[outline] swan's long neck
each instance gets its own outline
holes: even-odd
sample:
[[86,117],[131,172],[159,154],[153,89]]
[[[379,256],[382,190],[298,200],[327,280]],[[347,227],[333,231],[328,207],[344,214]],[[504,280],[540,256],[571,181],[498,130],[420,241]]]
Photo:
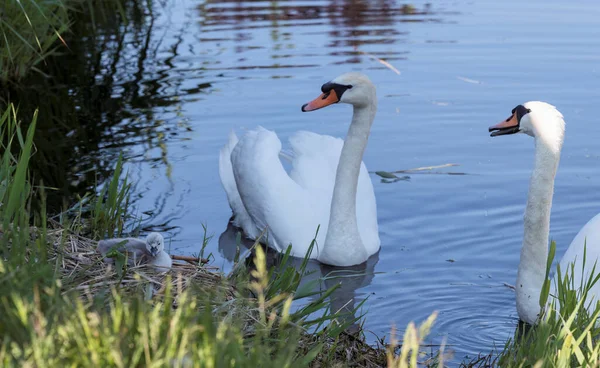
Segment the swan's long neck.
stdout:
[[358,228],[356,214],[356,204],[358,180],[364,151],[366,147],[372,123],[374,119],[376,110],[376,101],[374,97],[371,103],[365,106],[355,107],[351,124],[344,143],[337,169],[330,214],[329,224],[325,242],[319,256],[321,262],[338,266],[348,266],[363,262],[366,258],[366,250],[361,240]]
[[524,217],[524,236],[517,276],[516,295],[517,310],[520,318],[527,323],[534,324],[540,311],[539,298],[541,290],[545,277],[548,248],[550,218],[554,187],[554,181],[560,157],[560,152],[562,144],[562,135],[558,141],[546,139],[542,136],[535,139],[535,160],[534,169],[531,177],[527,204]]

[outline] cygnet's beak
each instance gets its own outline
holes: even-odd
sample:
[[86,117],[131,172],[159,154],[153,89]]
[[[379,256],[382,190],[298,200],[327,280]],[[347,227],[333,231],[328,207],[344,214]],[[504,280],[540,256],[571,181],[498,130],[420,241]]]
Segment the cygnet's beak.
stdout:
[[335,90],[333,89],[323,93],[318,97],[310,102],[303,105],[302,107],[302,111],[305,112],[313,111],[330,105],[339,102],[339,99]]
[[158,247],[151,247],[150,250],[151,255],[154,257],[156,257],[157,256],[159,252],[158,251]]

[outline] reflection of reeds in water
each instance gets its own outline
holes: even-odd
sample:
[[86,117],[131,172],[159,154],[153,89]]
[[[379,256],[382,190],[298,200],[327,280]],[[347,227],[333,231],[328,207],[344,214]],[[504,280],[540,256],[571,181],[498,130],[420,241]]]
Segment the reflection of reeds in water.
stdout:
[[[419,8],[392,0],[369,1],[365,0],[337,0],[302,2],[286,1],[267,3],[231,0],[223,1],[210,0],[198,6],[201,17],[200,23],[203,34],[199,40],[222,41],[230,41],[237,45],[233,48],[239,53],[245,52],[253,41],[255,30],[264,28],[271,29],[273,59],[288,58],[299,55],[280,54],[282,50],[295,48],[294,33],[300,32],[305,35],[315,35],[317,40],[322,39],[323,33],[321,26],[330,25],[326,40],[323,45],[324,51],[340,60],[332,63],[337,64],[353,64],[362,62],[363,51],[358,50],[359,46],[374,45],[390,45],[407,42],[409,30],[398,29],[398,24],[418,22],[440,22],[445,12],[437,11],[428,3]],[[388,60],[403,60],[406,56],[406,51],[386,50],[376,51],[376,57]],[[317,65],[277,64],[269,66],[273,68],[300,67],[313,67]],[[220,35],[216,40],[210,33],[235,31],[235,37],[227,38]],[[270,67],[265,65],[238,65],[229,69],[262,68]],[[293,32],[285,30],[292,27],[298,29]],[[348,46],[351,50],[343,50]]]
[[[89,2],[85,11],[77,13],[70,32],[64,37],[69,49],[58,54],[46,56],[46,63],[39,67],[48,78],[40,78],[39,74],[29,74],[17,85],[11,84],[0,92],[0,107],[4,108],[9,101],[19,105],[19,116],[28,120],[39,105],[39,117],[35,145],[37,149],[31,165],[36,180],[43,180],[47,186],[57,190],[49,192],[49,206],[56,211],[64,206],[63,198],[70,202],[72,195],[85,193],[107,178],[118,155],[124,146],[144,144],[150,148],[157,147],[162,151],[160,161],[169,167],[165,142],[169,137],[167,133],[169,123],[156,116],[153,109],[157,106],[166,109],[178,105],[178,81],[165,81],[171,58],[162,59],[157,56],[159,39],[155,31],[153,2],[119,1],[118,11],[108,9],[110,2]],[[177,115],[175,124],[186,129],[185,118]],[[175,57],[177,53],[177,43],[166,47]]]
[[[361,328],[357,320],[361,312],[362,306],[366,299],[359,290],[370,285],[375,275],[375,267],[379,260],[378,254],[372,256],[363,264],[347,267],[334,267],[323,264],[313,259],[310,260],[285,256],[265,246],[267,266],[278,268],[292,267],[298,270],[302,277],[299,288],[315,294],[310,298],[318,298],[328,290],[333,290],[329,297],[332,311],[342,314],[341,318],[351,322],[348,330],[353,333],[359,332]],[[220,236],[218,242],[219,251],[224,258],[233,263],[239,265],[238,259],[243,250],[248,250],[245,260],[246,267],[252,268],[253,255],[257,246],[262,247],[259,243],[250,240],[243,237],[240,229],[228,223],[227,228]]]
[[[167,177],[171,174],[167,141],[177,139],[177,134],[191,129],[182,113],[185,96],[204,94],[213,89],[212,84],[204,80],[196,86],[189,86],[190,74],[220,72],[227,69],[284,69],[288,67],[315,67],[315,53],[299,55],[295,47],[295,34],[313,32],[311,25],[332,25],[333,29],[325,40],[340,47],[325,47],[322,51],[333,57],[334,63],[349,63],[361,60],[363,51],[345,46],[379,43],[401,42],[406,33],[393,27],[400,18],[421,19],[437,16],[429,10],[417,9],[406,12],[394,1],[336,1],[296,2],[289,1],[265,3],[230,1],[223,2],[209,1],[199,6],[200,33],[191,40],[186,35],[191,23],[173,24],[160,13],[167,10],[158,2],[115,0],[119,5],[110,10],[110,2],[85,2],[85,11],[74,13],[71,31],[63,37],[69,49],[62,47],[60,55],[51,55],[37,67],[50,78],[40,78],[39,74],[31,74],[23,79],[19,86],[10,85],[0,91],[0,106],[12,101],[19,104],[19,116],[26,120],[31,117],[35,108],[39,107],[38,133],[35,142],[37,150],[31,165],[36,179],[42,180],[49,188],[48,206],[58,210],[73,202],[74,195],[83,195],[110,176],[112,165],[120,152],[132,147],[140,154],[133,157],[125,151],[129,164],[143,162],[163,168]],[[216,42],[239,53],[269,46],[257,46],[253,40],[255,28],[271,28],[271,62],[258,63],[253,60],[225,66],[218,55],[205,58],[195,50],[191,53],[203,59],[201,64],[193,60],[195,70],[178,69],[183,53],[181,47],[193,47],[196,42],[204,48],[215,46]],[[405,58],[406,51],[371,51],[375,57],[390,60]],[[235,29],[233,37],[219,31]],[[151,152],[157,157],[149,157],[141,151]],[[160,202],[173,193],[165,192]],[[279,73],[271,77],[292,77]],[[285,27],[298,27],[293,33]],[[306,56],[310,61],[296,62]]]
[[200,22],[204,27],[217,26],[228,26],[273,21],[327,19],[334,25],[339,26],[343,25],[350,28],[355,28],[362,25],[383,25],[395,23],[398,16],[413,16],[410,21],[416,22],[429,20],[433,18],[423,18],[435,14],[430,4],[425,4],[422,10],[410,5],[403,4],[396,0],[379,0],[375,1],[361,0],[336,0],[303,2],[285,1],[271,2],[270,4],[235,0],[210,0],[197,6],[204,19]]

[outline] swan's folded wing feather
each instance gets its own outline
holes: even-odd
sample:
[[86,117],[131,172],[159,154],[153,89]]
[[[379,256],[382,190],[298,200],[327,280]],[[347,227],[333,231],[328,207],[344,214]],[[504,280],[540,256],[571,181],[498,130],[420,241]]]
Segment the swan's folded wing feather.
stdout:
[[290,242],[294,243],[294,254],[299,255],[310,244],[311,234],[316,227],[308,233],[307,228],[312,228],[315,218],[311,211],[314,200],[308,192],[291,179],[283,167],[279,157],[281,150],[281,142],[274,132],[259,127],[247,132],[240,140],[233,150],[231,157],[235,180],[239,194],[250,216],[259,230],[268,228],[268,245],[279,251],[284,250]]
[[247,236],[253,239],[259,235],[259,231],[249,215],[243,203],[238,191],[232,167],[231,156],[232,152],[239,141],[233,129],[229,135],[228,142],[221,148],[219,158],[219,174],[222,185],[225,191],[231,209],[233,213],[233,224],[238,227],[242,228]]

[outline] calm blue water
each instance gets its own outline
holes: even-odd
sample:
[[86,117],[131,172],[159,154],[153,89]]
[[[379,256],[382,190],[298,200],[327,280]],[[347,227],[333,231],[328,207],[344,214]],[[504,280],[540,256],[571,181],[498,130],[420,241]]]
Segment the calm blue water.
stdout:
[[[145,65],[142,80],[136,80],[142,91],[172,101],[172,105],[151,104],[136,116],[119,120],[111,132],[117,136],[141,118],[152,122],[151,133],[129,138],[124,150],[135,187],[135,204],[145,226],[166,229],[173,254],[197,253],[204,233],[202,223],[213,236],[205,252],[214,255],[214,264],[228,271],[235,251],[231,233],[224,234],[231,214],[218,177],[218,151],[232,128],[239,132],[259,124],[276,131],[283,142],[298,129],[344,137],[351,115],[351,107],[339,105],[310,114],[300,113],[300,106],[315,97],[323,83],[349,70],[367,73],[378,88],[379,108],[364,160],[369,170],[394,170],[449,163],[461,165],[444,171],[460,171],[468,175],[411,175],[410,180],[386,184],[373,174],[382,246],[380,253],[362,270],[369,275],[345,282],[337,303],[353,297],[360,300],[368,296],[366,328],[381,337],[395,324],[401,330],[410,320],[423,321],[432,311],[440,311],[430,343],[438,344],[444,337],[455,352],[455,361],[500,347],[513,332],[517,322],[513,291],[504,285],[515,281],[522,236],[522,218],[533,157],[533,139],[523,136],[490,138],[486,128],[507,117],[514,106],[529,100],[544,100],[556,105],[567,119],[567,134],[556,184],[551,230],[560,256],[580,227],[600,210],[600,103],[600,4],[591,0],[572,3],[564,1],[440,1],[428,5],[420,0],[413,3],[418,14],[403,15],[400,1],[288,1],[266,2],[177,0],[157,10],[148,42],[153,53]],[[125,83],[140,70],[126,58],[120,61]],[[358,50],[386,60],[400,70],[400,76]],[[135,55],[140,40],[129,40],[124,49]],[[120,99],[121,88],[116,84],[111,98]]]

